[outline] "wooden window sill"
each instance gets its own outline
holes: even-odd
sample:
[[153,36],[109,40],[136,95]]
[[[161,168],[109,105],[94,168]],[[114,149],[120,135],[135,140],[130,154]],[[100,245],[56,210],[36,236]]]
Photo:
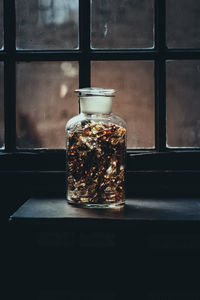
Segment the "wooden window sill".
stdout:
[[115,224],[116,226],[129,225],[156,224],[161,223],[166,224],[191,222],[200,223],[200,198],[161,198],[163,199],[155,198],[141,198],[127,199],[125,207],[120,209],[90,209],[75,207],[68,204],[64,198],[60,197],[33,197],[24,203],[10,218],[10,223],[13,224],[53,224],[60,225],[58,224],[67,225],[72,224],[76,226],[79,225],[91,226],[91,224],[98,226]]

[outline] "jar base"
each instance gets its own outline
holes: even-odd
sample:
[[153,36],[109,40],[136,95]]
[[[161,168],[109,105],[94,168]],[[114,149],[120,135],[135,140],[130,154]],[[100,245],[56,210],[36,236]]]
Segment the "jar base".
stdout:
[[101,208],[99,209],[112,208],[123,208],[125,206],[125,202],[123,201],[124,202],[108,203],[85,203],[75,202],[68,199],[67,198],[67,202],[71,205],[82,208],[94,208],[98,209]]

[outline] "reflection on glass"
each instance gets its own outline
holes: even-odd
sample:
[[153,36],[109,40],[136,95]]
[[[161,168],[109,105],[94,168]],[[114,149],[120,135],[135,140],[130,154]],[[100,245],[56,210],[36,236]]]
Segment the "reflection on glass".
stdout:
[[30,0],[26,1],[22,0],[16,0],[16,38],[17,48],[22,49],[69,49],[78,47],[78,0],[55,0]]
[[0,148],[2,148],[4,144],[4,94],[3,89],[4,85],[3,72],[3,62],[0,62]]
[[153,23],[154,13],[153,9],[154,5],[154,0],[134,0],[136,1],[128,0],[92,0],[92,47],[95,48],[149,48],[153,47]]
[[169,61],[167,64],[167,143],[169,147],[200,147],[200,119],[199,115],[200,109],[200,61]]
[[0,0],[0,49],[3,48],[3,43],[4,45],[3,38],[3,0]]
[[78,87],[78,62],[47,62],[37,63],[34,62],[30,63],[21,63],[17,64],[17,116],[17,148],[65,148],[65,124],[70,118],[78,113],[78,107],[77,98],[73,91]]
[[187,48],[200,47],[200,4],[199,0],[167,0],[166,3],[167,7],[166,8],[167,16],[166,20],[167,32],[167,43],[168,47],[173,48],[171,47],[180,48]]
[[153,62],[145,61],[104,61],[92,62],[92,86],[96,87],[113,88],[117,90],[116,96],[113,101],[113,113],[123,118],[127,123],[127,128],[128,138],[127,142],[128,148],[151,148],[155,146],[154,139],[154,83],[154,66]]

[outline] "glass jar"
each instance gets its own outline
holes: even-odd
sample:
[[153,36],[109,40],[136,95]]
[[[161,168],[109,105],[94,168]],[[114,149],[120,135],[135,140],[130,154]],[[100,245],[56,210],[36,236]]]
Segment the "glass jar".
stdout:
[[68,203],[84,207],[102,208],[123,206],[125,202],[124,189],[125,160],[126,150],[126,123],[119,117],[112,114],[112,102],[115,90],[98,88],[84,88],[75,90],[79,95],[81,113],[68,121],[66,125],[66,142],[67,164],[67,199]]

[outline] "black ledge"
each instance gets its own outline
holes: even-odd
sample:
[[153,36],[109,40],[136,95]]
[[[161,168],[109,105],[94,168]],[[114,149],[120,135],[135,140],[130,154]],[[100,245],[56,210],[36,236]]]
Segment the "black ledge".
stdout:
[[200,198],[165,198],[161,199],[157,198],[143,198],[127,199],[125,207],[118,209],[89,209],[76,207],[69,205],[63,197],[33,197],[23,204],[10,218],[10,224],[15,225],[21,225],[26,228],[31,226],[41,229],[41,225],[53,228],[60,228],[69,230],[78,229],[117,229],[141,227],[147,228],[157,228],[158,231],[162,230],[170,227],[173,233],[176,228],[188,228],[191,224],[199,233],[200,223]]

